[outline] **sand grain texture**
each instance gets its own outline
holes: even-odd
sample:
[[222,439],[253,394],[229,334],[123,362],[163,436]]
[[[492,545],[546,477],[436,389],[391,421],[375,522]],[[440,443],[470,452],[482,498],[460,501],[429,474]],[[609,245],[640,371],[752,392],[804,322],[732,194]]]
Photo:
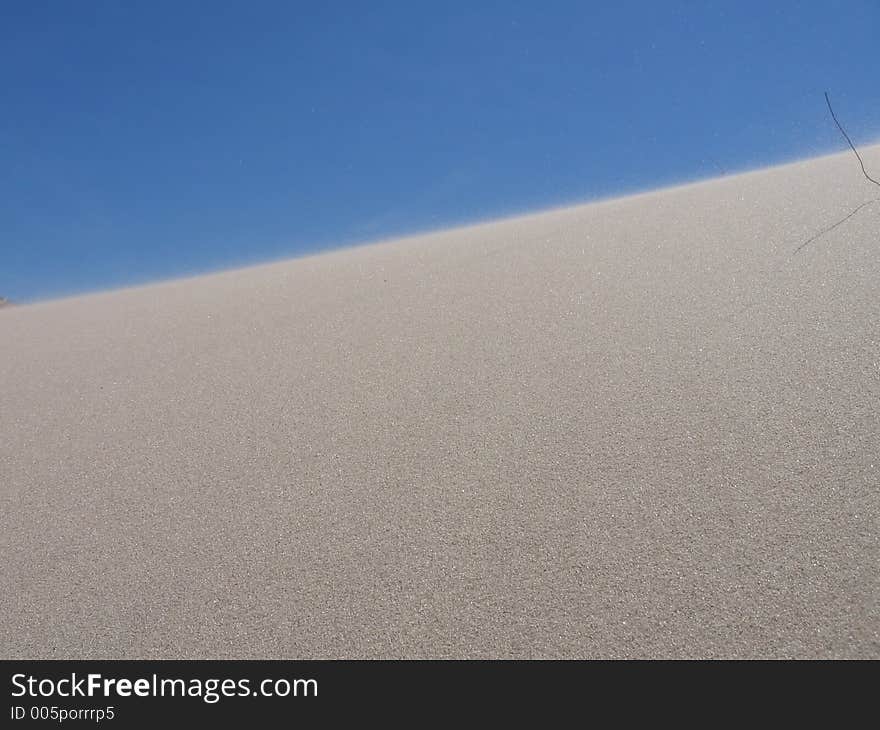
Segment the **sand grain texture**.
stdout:
[[[709,182],[281,263],[122,291],[9,308],[0,319],[0,652],[3,658],[648,657],[880,657],[880,205],[869,207],[792,258],[797,245],[875,195],[849,153]],[[880,170],[880,147],[863,152],[868,166]]]

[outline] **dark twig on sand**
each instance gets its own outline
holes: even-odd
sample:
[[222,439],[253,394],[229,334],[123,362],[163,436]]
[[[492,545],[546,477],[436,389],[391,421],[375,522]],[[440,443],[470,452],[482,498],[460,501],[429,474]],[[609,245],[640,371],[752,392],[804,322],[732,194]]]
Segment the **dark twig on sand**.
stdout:
[[862,172],[867,179],[874,184],[880,186],[880,182],[869,175],[862,160],[861,156],[851,140],[849,136],[837,118],[830,101],[827,90],[825,93],[825,98],[828,108],[835,123],[841,133],[844,137],[855,154],[860,164]]
[[[834,112],[827,90],[824,95],[830,113],[837,127],[858,159],[863,174],[867,180],[880,187],[880,182],[869,175],[860,154]],[[793,251],[792,255],[795,255],[812,242],[820,238],[844,223],[865,207],[874,203],[880,201],[879,197],[859,205],[847,215],[832,225],[819,232],[800,245]]]
[[814,241],[820,238],[841,225],[865,207],[880,201],[880,198],[875,198],[858,206],[847,215],[830,226],[817,233],[799,246],[793,251],[793,255],[798,253],[802,249]]

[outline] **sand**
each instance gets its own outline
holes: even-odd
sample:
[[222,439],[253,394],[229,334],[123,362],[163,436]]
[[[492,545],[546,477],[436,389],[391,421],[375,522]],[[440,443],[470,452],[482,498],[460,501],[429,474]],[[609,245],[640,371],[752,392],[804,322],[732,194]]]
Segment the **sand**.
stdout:
[[[851,153],[696,184],[258,267],[120,291],[7,308],[0,319],[0,658],[880,657],[880,203],[869,207],[792,257],[800,243],[880,193],[864,180]],[[880,146],[863,151],[869,169],[880,169]]]

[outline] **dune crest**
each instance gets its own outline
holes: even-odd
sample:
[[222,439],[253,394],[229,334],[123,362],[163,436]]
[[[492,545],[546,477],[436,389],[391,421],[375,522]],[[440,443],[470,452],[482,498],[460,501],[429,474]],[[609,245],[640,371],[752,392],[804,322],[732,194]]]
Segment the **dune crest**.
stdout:
[[[799,245],[875,195],[847,153],[665,190],[180,281],[10,308],[0,320],[0,537],[5,567],[0,573],[0,655],[7,658],[652,657],[880,657],[880,421],[878,209],[866,207],[793,256]],[[880,169],[880,146],[862,150],[867,165]]]

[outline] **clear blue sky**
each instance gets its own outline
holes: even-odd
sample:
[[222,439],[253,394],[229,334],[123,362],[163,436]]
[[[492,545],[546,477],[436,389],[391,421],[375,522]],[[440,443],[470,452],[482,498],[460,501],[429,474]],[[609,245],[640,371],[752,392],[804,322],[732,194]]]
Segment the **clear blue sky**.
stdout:
[[856,143],[878,139],[880,132],[878,41],[880,1],[829,2],[636,2],[283,2],[52,2],[5,0],[0,9],[0,295],[24,301],[222,268],[636,190],[842,149],[821,95],[827,89]]

